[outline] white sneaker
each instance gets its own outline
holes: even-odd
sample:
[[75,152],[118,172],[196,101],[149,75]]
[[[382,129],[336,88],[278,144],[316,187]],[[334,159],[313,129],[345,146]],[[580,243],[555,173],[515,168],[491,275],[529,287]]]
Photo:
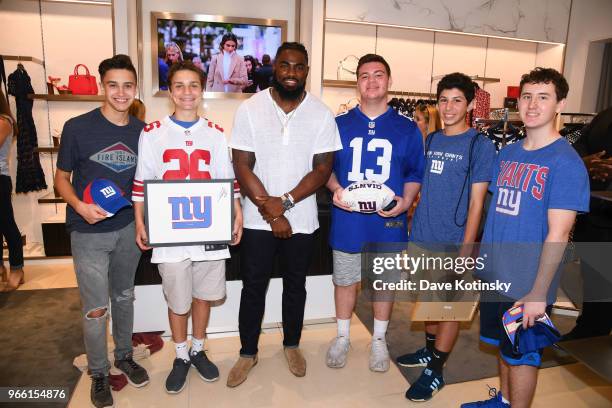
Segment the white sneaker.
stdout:
[[331,368],[341,368],[345,366],[350,345],[350,341],[348,337],[339,336],[332,340],[327,352],[326,361],[327,366]]
[[390,359],[386,341],[384,338],[372,338],[371,348],[369,362],[369,367],[371,371],[378,372],[385,372],[389,370],[390,364]]

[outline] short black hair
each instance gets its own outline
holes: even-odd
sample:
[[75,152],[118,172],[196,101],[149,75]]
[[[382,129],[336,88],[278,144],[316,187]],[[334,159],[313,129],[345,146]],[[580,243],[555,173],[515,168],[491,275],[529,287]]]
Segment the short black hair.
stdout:
[[455,72],[444,76],[437,85],[437,90],[436,99],[439,99],[442,91],[455,88],[460,90],[464,95],[466,99],[468,104],[474,99],[475,93],[475,84],[472,79],[463,73]]
[[277,50],[275,57],[275,60],[277,60],[279,56],[283,51],[288,50],[293,50],[301,52],[305,57],[307,65],[308,63],[308,53],[304,45],[300,43],[296,42],[284,42]]
[[359,59],[356,70],[356,76],[359,77],[359,70],[361,66],[367,63],[374,62],[378,62],[382,64],[385,68],[387,72],[388,76],[391,76],[391,72],[390,67],[386,60],[382,56],[375,54],[370,53],[364,55]]
[[523,86],[527,83],[533,84],[542,83],[553,83],[555,89],[557,102],[566,98],[569,90],[569,86],[564,76],[553,68],[547,68],[537,67],[528,73],[523,75],[520,82],[520,93],[522,93]]
[[224,45],[227,41],[231,41],[235,42],[237,48],[238,43],[238,39],[236,35],[231,32],[227,32],[229,33],[224,34],[221,41],[220,45],[221,49],[222,49]]
[[265,53],[262,57],[262,64],[265,65],[269,65],[271,63],[271,59],[270,55],[266,54]]
[[185,61],[178,61],[172,64],[168,72],[167,79],[168,87],[170,88],[172,83],[172,79],[177,72],[182,70],[186,70],[194,72],[198,74],[199,78],[202,88],[204,88],[206,80],[206,75],[202,69],[195,65],[192,61],[187,60]]
[[135,68],[129,56],[122,54],[118,54],[110,58],[103,60],[99,65],[98,70],[100,77],[100,81],[102,82],[105,75],[109,70],[116,69],[124,69],[129,71],[133,73],[137,82],[137,73]]

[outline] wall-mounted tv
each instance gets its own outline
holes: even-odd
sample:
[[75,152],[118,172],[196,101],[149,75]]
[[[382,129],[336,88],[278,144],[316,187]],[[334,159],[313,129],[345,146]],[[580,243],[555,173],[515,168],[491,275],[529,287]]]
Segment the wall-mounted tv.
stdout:
[[168,89],[167,73],[171,65],[178,60],[191,60],[207,74],[206,97],[241,97],[241,95],[257,92],[266,88],[271,77],[271,62],[278,47],[287,39],[287,20],[260,19],[194,14],[159,12],[151,12],[152,75],[153,93],[158,96]]

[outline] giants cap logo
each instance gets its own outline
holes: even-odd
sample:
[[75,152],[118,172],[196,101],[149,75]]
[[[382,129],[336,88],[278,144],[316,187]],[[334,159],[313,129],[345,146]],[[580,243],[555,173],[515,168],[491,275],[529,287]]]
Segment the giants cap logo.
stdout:
[[90,156],[90,160],[98,163],[118,173],[122,172],[136,166],[137,160],[137,155],[126,145],[120,142],[119,142],[96,153]]

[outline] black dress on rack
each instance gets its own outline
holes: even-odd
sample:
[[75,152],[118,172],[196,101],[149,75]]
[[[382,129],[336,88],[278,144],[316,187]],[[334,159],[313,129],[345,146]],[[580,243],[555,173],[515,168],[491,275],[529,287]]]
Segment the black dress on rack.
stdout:
[[506,130],[504,132],[503,126],[503,122],[500,122],[499,124],[492,126],[487,129],[483,129],[481,130],[489,140],[491,140],[495,146],[496,151],[500,151],[504,147],[508,145],[516,142],[523,139],[525,136],[524,132],[520,129],[508,123]]
[[17,139],[17,160],[16,193],[25,193],[33,191],[45,190],[47,186],[37,150],[38,146],[37,133],[32,114],[33,101],[26,96],[34,93],[28,72],[21,66],[8,76],[8,90],[9,94],[14,96],[16,101],[16,108],[17,124],[19,131],[19,136]]

